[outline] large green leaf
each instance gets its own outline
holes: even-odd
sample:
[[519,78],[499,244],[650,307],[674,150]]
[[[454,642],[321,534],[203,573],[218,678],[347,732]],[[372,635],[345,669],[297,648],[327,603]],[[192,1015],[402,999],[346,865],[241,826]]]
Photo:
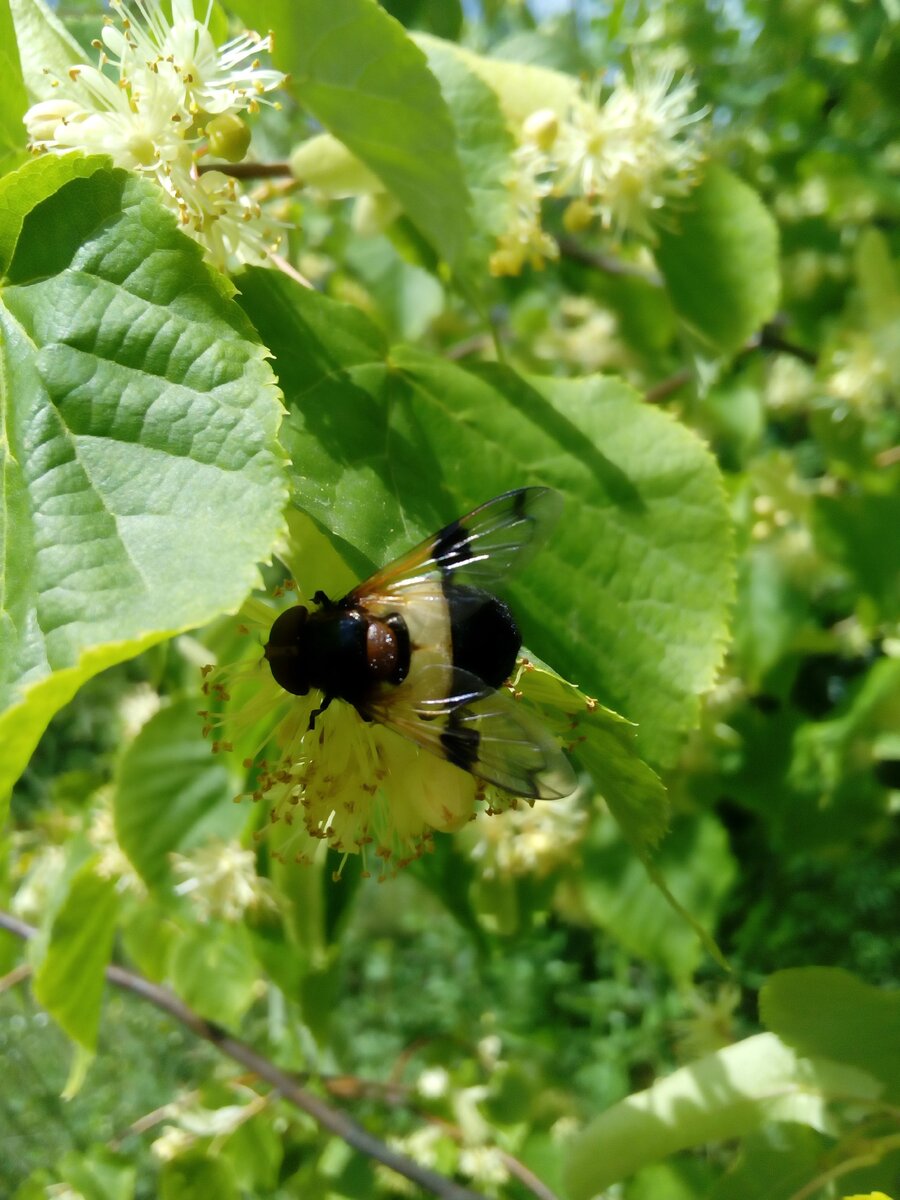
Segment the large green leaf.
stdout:
[[211,835],[209,816],[220,810],[226,819],[214,832],[224,837],[235,832],[235,826],[243,823],[244,815],[227,802],[237,791],[222,761],[211,756],[209,743],[202,738],[196,703],[186,699],[162,710],[146,723],[122,757],[117,771],[114,804],[116,834],[122,847],[147,884],[157,884],[169,874],[169,853],[185,846],[189,837],[203,828]]
[[271,26],[276,32],[276,62],[290,72],[292,84],[302,104],[386,185],[400,202],[414,224],[450,263],[458,261],[470,232],[469,197],[456,149],[453,124],[436,80],[427,67],[423,53],[409,39],[401,25],[370,0],[231,0],[231,6],[253,27]]
[[692,194],[684,211],[672,213],[672,227],[661,229],[656,256],[668,290],[677,311],[698,333],[723,353],[734,353],[776,312],[780,291],[778,232],[774,220],[755,191],[724,167],[713,166]]
[[563,676],[639,725],[639,744],[645,757],[664,762],[675,753],[680,733],[696,721],[700,693],[710,686],[723,651],[733,575],[730,527],[717,467],[699,440],[667,415],[643,403],[625,383],[600,377],[574,381],[523,378],[505,367],[483,366],[473,371],[403,347],[389,351],[377,331],[360,313],[257,271],[242,280],[243,302],[274,354],[292,413],[284,435],[296,465],[295,502],[345,544],[348,560],[359,572],[388,560],[454,516],[504,490],[532,482],[555,485],[567,499],[567,512],[548,545],[512,588],[528,645]]
[[74,875],[66,899],[51,925],[48,948],[34,978],[34,995],[70,1037],[91,1051],[96,1047],[105,972],[111,953],[118,907],[115,880],[101,878],[96,872],[94,860],[90,860]]
[[226,282],[203,265],[199,248],[183,236],[148,186],[120,171],[94,168],[35,203],[43,172],[57,182],[65,166],[48,157],[21,172],[0,181],[0,236],[9,252],[9,231],[17,229],[0,303],[0,469],[4,483],[0,524],[0,798],[10,790],[48,721],[88,677],[177,631],[190,628],[240,604],[281,528],[285,482],[276,436],[281,410],[272,372],[241,311],[228,299]]
[[861,1068],[885,1083],[887,1089],[885,1098],[896,1103],[900,1096],[900,990],[887,991],[869,985],[843,970],[823,967],[806,967],[780,971],[769,978],[760,993],[760,1015],[766,1026],[802,1054],[823,1056]]
[[872,1076],[853,1067],[823,1059],[803,1059],[772,1034],[760,1034],[704,1057],[662,1079],[645,1091],[630,1095],[595,1118],[571,1145],[566,1171],[567,1192],[573,1200],[586,1200],[646,1165],[693,1146],[740,1137],[771,1121],[799,1122],[820,1129],[828,1127],[828,1104],[836,1099],[867,1101],[877,1096],[880,1086]]
[[18,52],[9,0],[0,0],[0,174],[4,173],[25,155],[25,134],[22,119],[27,108],[27,99]]

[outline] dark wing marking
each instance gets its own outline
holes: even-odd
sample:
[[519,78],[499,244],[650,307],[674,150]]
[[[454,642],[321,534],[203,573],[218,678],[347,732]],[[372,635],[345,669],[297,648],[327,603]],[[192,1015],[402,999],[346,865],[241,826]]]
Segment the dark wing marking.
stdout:
[[382,688],[366,705],[368,715],[435,754],[513,794],[533,799],[557,799],[569,795],[576,787],[575,773],[551,734],[504,691],[495,691],[475,676],[448,665],[434,664],[421,669],[414,680],[397,688]]
[[549,488],[531,487],[508,492],[484,504],[467,515],[453,522],[359,585],[345,597],[344,603],[364,604],[370,599],[383,599],[399,595],[408,587],[418,587],[421,600],[430,594],[421,585],[432,581],[436,585],[430,595],[437,599],[442,597],[441,583],[446,580],[487,588],[524,563],[541,543],[562,511],[563,503],[559,493]]

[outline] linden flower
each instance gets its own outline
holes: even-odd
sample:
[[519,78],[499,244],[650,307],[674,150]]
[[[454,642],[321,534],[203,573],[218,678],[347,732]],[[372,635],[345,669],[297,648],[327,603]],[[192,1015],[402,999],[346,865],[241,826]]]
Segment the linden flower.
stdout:
[[247,911],[263,907],[274,908],[274,901],[267,887],[267,881],[259,877],[255,870],[255,852],[215,840],[188,855],[174,853],[170,856],[175,874],[183,879],[174,889],[177,895],[187,895],[198,911],[199,919],[203,922],[218,918],[230,923],[238,922]]
[[472,831],[474,838],[467,838],[471,846],[471,858],[480,865],[483,876],[488,879],[517,877],[527,875],[543,878],[562,863],[571,861],[573,850],[583,838],[587,824],[587,813],[579,807],[578,792],[549,804],[521,807],[508,815],[501,829],[496,823],[478,820]]
[[556,241],[541,225],[541,201],[551,192],[551,184],[547,174],[550,168],[549,161],[536,143],[527,142],[513,154],[514,171],[506,182],[509,195],[510,215],[507,227],[497,239],[497,247],[490,257],[489,264],[490,273],[495,276],[520,274],[525,264],[540,270],[547,259],[557,259],[559,252]]
[[620,80],[602,103],[598,84],[582,103],[575,105],[558,133],[552,152],[556,165],[555,192],[565,195],[580,194],[590,202],[605,228],[621,233],[630,231],[650,240],[654,239],[653,219],[672,198],[684,197],[693,186],[703,153],[693,128],[705,114],[705,110],[692,111],[695,94],[695,83],[685,77],[675,84],[673,70],[664,68],[652,74],[639,70],[633,84]]
[[136,172],[158,184],[165,203],[176,212],[185,232],[203,245],[209,258],[222,269],[265,259],[277,245],[278,237],[264,221],[258,204],[239,192],[233,180],[218,172],[200,173],[198,163],[214,143],[217,152],[233,162],[244,156],[250,136],[239,114],[257,111],[261,103],[273,103],[262,96],[283,82],[281,73],[260,66],[256,53],[270,49],[270,41],[249,32],[217,48],[208,29],[211,5],[203,22],[195,19],[191,0],[173,0],[171,23],[156,0],[110,0],[122,28],[108,22],[95,46],[100,52],[98,67],[74,64],[64,78],[47,77],[53,94],[31,106],[24,118],[34,152],[65,153],[72,150],[109,155],[117,166]]
[[[335,700],[309,730],[310,717],[322,700],[318,691],[302,697],[289,695],[273,679],[257,648],[264,641],[277,613],[259,601],[245,607],[244,635],[252,636],[257,647],[254,657],[232,665],[204,668],[203,691],[218,707],[201,711],[207,735],[214,734],[213,751],[230,751],[254,737],[243,763],[256,785],[245,795],[268,808],[273,857],[305,863],[311,860],[310,837],[345,855],[360,854],[366,877],[377,859],[379,878],[385,878],[430,850],[434,831],[453,832],[472,820],[479,806],[491,815],[527,804],[426,751],[379,723],[364,721],[350,704]],[[275,746],[275,756],[262,756],[269,745]]]

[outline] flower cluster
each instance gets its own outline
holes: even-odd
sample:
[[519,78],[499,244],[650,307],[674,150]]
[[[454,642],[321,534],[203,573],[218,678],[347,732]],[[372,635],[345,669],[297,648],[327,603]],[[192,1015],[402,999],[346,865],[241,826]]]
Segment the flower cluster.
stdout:
[[559,253],[555,240],[541,228],[541,200],[547,196],[570,198],[563,222],[571,232],[597,221],[618,236],[630,232],[652,243],[663,208],[686,195],[695,184],[703,150],[695,128],[706,112],[694,109],[695,85],[688,77],[677,81],[671,68],[654,71],[638,70],[632,83],[622,78],[607,93],[596,83],[578,99],[562,120],[550,110],[537,110],[525,120],[509,183],[512,216],[490,264],[493,274],[518,274],[525,264],[536,266]]
[[270,49],[270,39],[247,32],[217,47],[208,27],[212,5],[203,21],[195,19],[192,0],[172,0],[172,22],[167,21],[158,0],[109,0],[119,22],[108,21],[95,45],[99,52],[99,65],[74,64],[63,79],[48,74],[48,97],[30,107],[24,119],[35,152],[64,153],[73,150],[109,155],[116,165],[141,174],[158,184],[165,202],[176,211],[183,229],[202,244],[211,260],[223,270],[239,263],[264,260],[277,243],[277,234],[266,224],[258,203],[238,189],[233,180],[219,171],[200,172],[199,159],[210,152],[234,162],[245,156],[251,136],[241,114],[257,111],[266,93],[279,86],[284,78],[278,71],[262,67],[257,55]]
[[173,853],[171,857],[174,874],[181,879],[175,888],[176,894],[187,896],[197,911],[199,919],[203,924],[215,918],[231,923],[239,922],[248,910],[274,907],[274,901],[266,880],[260,878],[256,872],[254,851],[219,841],[212,841],[186,855]]
[[581,805],[578,792],[549,804],[524,806],[509,815],[502,829],[490,822],[476,821],[471,839],[467,838],[472,859],[478,864],[485,879],[507,879],[528,875],[538,878],[544,878],[557,867],[572,860],[573,852],[587,832],[588,813]]
[[[258,651],[259,641],[265,639],[277,613],[260,601],[245,606],[242,632],[254,647],[253,657],[205,669],[203,691],[212,704],[201,712],[214,751],[239,753],[253,785],[245,795],[268,808],[270,853],[281,860],[309,862],[322,841],[343,855],[361,855],[364,873],[387,877],[431,849],[433,833],[458,831],[481,810],[491,814],[529,806],[527,802],[491,786],[417,746],[377,722],[365,722],[351,705],[336,701],[310,725],[310,718],[322,699],[317,691],[303,697],[291,696],[276,684]],[[266,756],[267,747],[275,745],[275,754]]]

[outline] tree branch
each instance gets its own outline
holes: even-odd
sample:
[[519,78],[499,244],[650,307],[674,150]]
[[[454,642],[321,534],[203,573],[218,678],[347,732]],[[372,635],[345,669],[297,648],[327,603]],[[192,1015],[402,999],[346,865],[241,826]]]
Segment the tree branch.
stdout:
[[213,170],[231,177],[250,180],[276,178],[292,178],[292,172],[288,161],[280,162],[260,163],[247,161],[235,163],[223,162],[209,162],[197,164],[200,175]]
[[[442,1200],[485,1200],[482,1195],[451,1181],[391,1148],[342,1111],[333,1107],[297,1084],[293,1078],[247,1044],[191,1010],[174,993],[114,964],[106,967],[106,977],[109,982],[146,1000],[178,1021],[198,1037],[211,1043],[223,1053],[267,1082],[286,1100],[310,1116],[324,1129],[345,1141],[357,1151],[379,1162]],[[0,912],[0,928],[25,940],[32,938],[37,931],[31,926],[6,912]]]

